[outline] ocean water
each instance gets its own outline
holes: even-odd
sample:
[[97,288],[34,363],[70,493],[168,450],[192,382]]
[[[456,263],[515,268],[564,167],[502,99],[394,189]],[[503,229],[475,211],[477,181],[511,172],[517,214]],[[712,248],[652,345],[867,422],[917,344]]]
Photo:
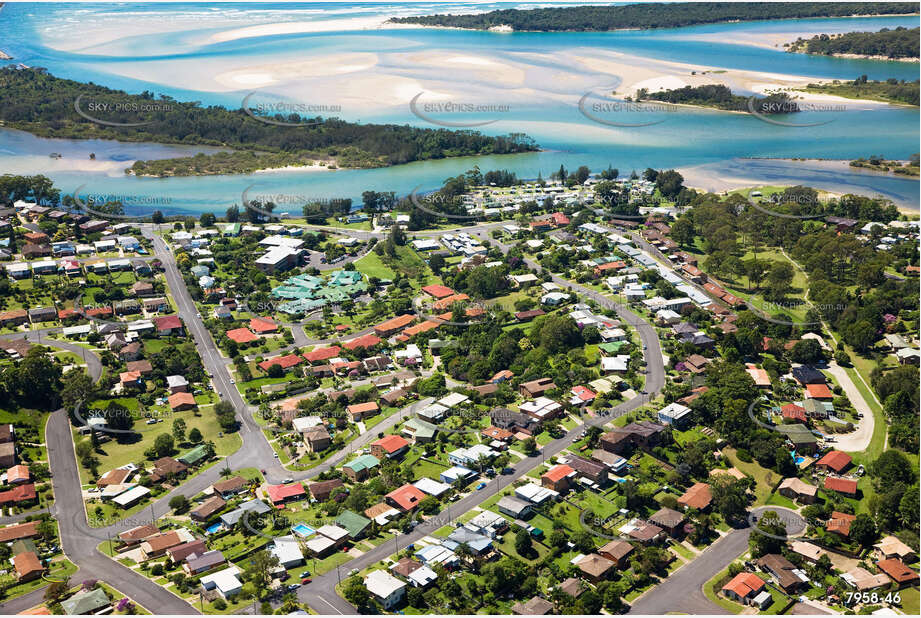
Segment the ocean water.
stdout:
[[[1,49],[28,66],[43,66],[56,75],[134,92],[149,90],[186,100],[237,107],[252,89],[273,100],[299,101],[308,95],[327,103],[342,103],[338,116],[351,120],[434,126],[411,112],[406,100],[416,93],[445,91],[474,102],[506,104],[507,111],[450,116],[456,122],[492,121],[478,129],[488,134],[527,133],[545,150],[538,153],[437,160],[375,170],[297,171],[247,175],[159,179],[126,177],[122,170],[133,160],[185,155],[185,147],[44,140],[0,129],[0,173],[46,173],[64,190],[162,197],[170,212],[220,211],[241,200],[242,192],[315,198],[358,197],[367,189],[407,192],[437,188],[444,179],[473,167],[514,170],[522,177],[547,176],[562,164],[571,169],[585,164],[595,171],[611,165],[626,173],[648,167],[704,170],[714,176],[738,176],[768,183],[803,183],[826,189],[886,196],[904,206],[918,208],[918,181],[796,161],[763,161],[767,158],[847,159],[876,154],[903,159],[919,150],[918,108],[850,105],[845,109],[798,113],[795,123],[818,125],[799,127],[773,125],[748,115],[683,108],[676,112],[620,112],[603,118],[637,126],[615,126],[589,118],[578,102],[588,94],[587,110],[618,86],[619,78],[597,67],[622,57],[639,57],[651,63],[665,62],[820,79],[851,79],[864,73],[871,79],[918,79],[918,64],[816,57],[742,44],[744,37],[758,35],[793,41],[802,32],[836,32],[918,26],[918,17],[797,20],[712,25],[675,29],[602,33],[492,33],[442,29],[370,28],[385,16],[539,5],[502,3],[393,4],[213,4],[6,4],[0,12]],[[277,22],[310,23],[327,31],[228,37],[226,32]],[[324,68],[318,78],[315,65],[306,78],[298,64],[313,60]],[[50,161],[49,152],[62,152],[64,160]],[[88,165],[89,153],[96,153],[96,164]],[[733,90],[746,93],[741,81]]]

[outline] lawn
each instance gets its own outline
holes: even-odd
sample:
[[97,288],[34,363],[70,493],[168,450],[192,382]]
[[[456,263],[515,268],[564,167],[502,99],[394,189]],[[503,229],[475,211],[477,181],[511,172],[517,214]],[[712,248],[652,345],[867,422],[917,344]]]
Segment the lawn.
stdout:
[[394,279],[396,272],[384,264],[380,257],[372,251],[365,256],[354,262],[356,269],[369,277],[376,277],[381,280]]
[[742,606],[716,594],[712,589],[717,585],[722,585],[724,581],[728,581],[729,577],[729,572],[728,567],[704,584],[703,589],[705,596],[712,602],[727,610],[730,614],[739,614],[744,608]]

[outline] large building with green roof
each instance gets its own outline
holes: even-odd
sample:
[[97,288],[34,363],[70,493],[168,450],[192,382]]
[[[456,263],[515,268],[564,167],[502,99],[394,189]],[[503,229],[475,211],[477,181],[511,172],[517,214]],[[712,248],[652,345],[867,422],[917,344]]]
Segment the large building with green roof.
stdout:
[[335,304],[343,302],[368,291],[368,285],[360,272],[354,271],[339,270],[331,273],[327,279],[307,274],[297,275],[289,278],[281,285],[272,290],[273,297],[290,301],[280,305],[278,310],[290,314],[306,313],[323,307],[329,304]]

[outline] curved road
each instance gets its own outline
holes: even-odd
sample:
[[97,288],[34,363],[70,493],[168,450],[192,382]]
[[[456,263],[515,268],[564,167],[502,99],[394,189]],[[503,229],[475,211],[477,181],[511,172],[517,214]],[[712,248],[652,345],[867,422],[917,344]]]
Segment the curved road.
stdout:
[[[205,368],[213,377],[213,388],[223,400],[232,402],[240,417],[240,434],[244,445],[221,465],[211,467],[155,502],[142,512],[107,527],[95,528],[88,526],[83,506],[81,487],[68,415],[63,409],[51,415],[46,432],[56,499],[51,511],[58,521],[64,552],[84,572],[110,582],[122,592],[155,613],[196,614],[198,610],[146,578],[103,555],[95,548],[103,541],[133,527],[144,524],[169,513],[168,500],[176,494],[194,496],[219,479],[219,469],[226,465],[234,469],[253,467],[267,470],[266,481],[277,483],[289,476],[301,480],[311,478],[334,466],[352,451],[370,441],[377,433],[398,423],[418,406],[426,405],[427,400],[420,401],[388,419],[373,432],[367,432],[352,443],[349,448],[309,471],[298,474],[284,469],[274,457],[274,452],[231,379],[227,365],[201,319],[179,271],[172,253],[161,238],[153,234],[153,226],[144,226],[144,235],[152,239],[156,257],[161,260],[169,287],[177,304],[178,313],[195,342]],[[454,514],[466,513],[495,492],[501,491],[532,468],[572,444],[586,425],[602,425],[612,417],[591,418],[564,436],[544,446],[540,454],[515,464],[513,474],[497,477],[484,488],[447,507],[445,512],[419,525],[413,533],[396,538],[392,549],[389,542],[347,563],[347,569],[360,569],[385,557],[451,521]],[[663,387],[665,375],[661,351],[655,329],[625,307],[588,288],[554,277],[557,283],[595,300],[601,305],[615,310],[623,320],[637,328],[647,352],[647,391],[654,394]],[[321,613],[354,613],[356,609],[334,593],[338,570],[319,577],[299,590],[300,599]],[[38,590],[0,606],[4,612],[20,611],[37,603]],[[613,416],[624,414],[646,403],[650,397],[645,395],[623,403],[614,409]],[[508,247],[490,238],[486,233],[501,223],[464,228],[483,237],[507,252]],[[101,364],[88,362],[90,373],[96,380],[101,374]],[[71,345],[82,355],[85,349],[55,340],[54,345],[66,349]],[[383,233],[359,232],[350,235],[378,237]]]

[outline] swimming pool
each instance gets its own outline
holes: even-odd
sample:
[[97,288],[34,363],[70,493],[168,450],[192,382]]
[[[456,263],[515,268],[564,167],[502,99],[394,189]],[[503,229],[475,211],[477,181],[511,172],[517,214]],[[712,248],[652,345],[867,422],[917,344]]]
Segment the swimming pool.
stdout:
[[213,534],[220,530],[222,526],[222,523],[219,522],[214,524],[205,529],[208,534]]
[[316,531],[312,528],[305,524],[301,523],[292,527],[292,531],[300,537],[305,538],[313,535]]

